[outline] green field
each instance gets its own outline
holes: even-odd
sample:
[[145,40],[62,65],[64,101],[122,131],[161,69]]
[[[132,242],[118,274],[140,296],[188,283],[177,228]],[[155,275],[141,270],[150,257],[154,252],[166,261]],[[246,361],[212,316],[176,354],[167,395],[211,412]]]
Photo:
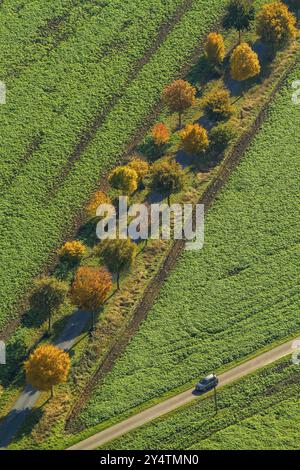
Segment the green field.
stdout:
[[[1,39],[6,44],[0,63],[1,77],[7,84],[7,104],[0,107],[0,123],[2,127],[0,177],[1,202],[0,207],[0,281],[1,285],[0,316],[0,329],[18,316],[16,305],[37,274],[41,272],[50,255],[67,235],[80,209],[99,181],[99,177],[121,157],[139,127],[145,123],[165,84],[178,74],[203,36],[222,13],[226,0],[219,0],[186,2],[173,0],[84,2],[75,0],[68,2],[62,7],[60,2],[54,2],[51,9],[42,2],[32,2],[28,5],[20,1],[0,3]],[[161,36],[165,24],[169,23],[178,5],[187,5],[186,11],[175,24],[169,24],[166,36]]]
[[80,422],[85,426],[92,426],[123,413],[127,413],[150,400],[192,381],[213,370],[218,370],[296,332],[300,330],[299,305],[299,184],[300,106],[293,105],[291,99],[292,90],[291,83],[300,76],[300,66],[296,67],[271,106],[270,115],[252,144],[243,161],[233,175],[206,218],[206,239],[203,251],[185,253],[163,288],[160,296],[125,353],[117,362],[113,370],[95,390],[90,400],[80,416]]
[[204,401],[199,401],[181,409],[120,438],[104,447],[110,449],[130,450],[135,449],[181,449],[223,449],[264,449],[299,449],[300,427],[300,412],[299,391],[300,367],[292,364],[290,360],[284,360],[223,389],[218,392],[218,402],[219,410],[217,416],[214,412],[214,400],[212,396]]

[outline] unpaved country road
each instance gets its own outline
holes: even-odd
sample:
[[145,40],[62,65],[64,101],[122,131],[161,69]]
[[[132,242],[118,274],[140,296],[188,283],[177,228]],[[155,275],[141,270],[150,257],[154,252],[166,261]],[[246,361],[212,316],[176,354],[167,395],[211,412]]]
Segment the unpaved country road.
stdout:
[[[67,450],[93,450],[159,417],[195,400],[200,395],[194,394],[194,389],[190,389],[164,401],[129,418],[90,437],[72,446]],[[285,343],[229,370],[219,376],[219,386],[223,386],[230,383],[263,367],[293,352],[293,345],[300,342],[300,337]]]

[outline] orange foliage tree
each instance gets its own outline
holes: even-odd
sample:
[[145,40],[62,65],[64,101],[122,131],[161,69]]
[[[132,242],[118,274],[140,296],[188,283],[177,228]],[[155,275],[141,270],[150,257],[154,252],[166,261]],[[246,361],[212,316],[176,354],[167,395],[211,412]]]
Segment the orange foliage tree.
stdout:
[[215,32],[211,32],[208,36],[205,45],[205,54],[207,59],[211,64],[215,66],[220,64],[223,62],[225,55],[225,48],[223,36],[220,34]]
[[195,102],[196,89],[192,85],[186,81],[180,79],[175,81],[164,89],[162,97],[164,102],[169,108],[171,112],[177,112],[179,115],[179,126],[181,129],[182,123],[182,116],[183,112],[192,106]]
[[205,153],[209,146],[209,140],[207,131],[203,127],[198,124],[188,124],[181,132],[181,139],[182,145],[184,149],[188,154],[193,155],[199,156]]
[[67,380],[70,367],[70,359],[69,354],[58,348],[50,344],[46,344],[39,347],[33,352],[25,363],[26,382],[39,391],[46,391],[51,390],[51,396],[53,396],[53,387]]
[[155,145],[160,146],[165,144],[169,141],[170,135],[169,131],[165,124],[163,123],[158,123],[152,128],[152,132],[151,132],[153,140],[155,144]]
[[296,18],[289,10],[287,6],[281,2],[274,2],[263,6],[257,16],[257,32],[263,42],[271,44],[273,48],[277,48],[285,44],[296,37],[297,32],[296,27]]
[[242,43],[236,47],[233,52],[230,61],[230,69],[231,77],[235,80],[240,81],[244,81],[257,75],[260,73],[260,65],[259,61],[258,56],[247,43]]
[[110,274],[105,268],[89,267],[79,267],[76,273],[74,281],[72,285],[70,294],[73,303],[81,309],[92,313],[92,325],[94,328],[94,317],[96,312],[101,308],[112,288],[112,279]]

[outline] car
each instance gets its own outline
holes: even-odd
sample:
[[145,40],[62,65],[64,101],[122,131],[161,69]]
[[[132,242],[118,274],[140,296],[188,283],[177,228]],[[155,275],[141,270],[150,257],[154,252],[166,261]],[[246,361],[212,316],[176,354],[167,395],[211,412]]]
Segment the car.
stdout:
[[204,393],[210,390],[211,390],[217,386],[219,382],[218,377],[214,374],[210,374],[197,383],[195,387],[195,390],[199,392]]

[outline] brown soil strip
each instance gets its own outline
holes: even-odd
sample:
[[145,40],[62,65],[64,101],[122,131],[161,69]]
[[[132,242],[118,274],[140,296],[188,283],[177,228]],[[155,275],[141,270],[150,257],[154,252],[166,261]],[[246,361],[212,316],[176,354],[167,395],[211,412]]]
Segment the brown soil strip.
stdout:
[[[133,317],[126,330],[113,346],[84,390],[80,394],[80,399],[73,408],[66,422],[66,430],[69,432],[78,432],[82,430],[78,422],[74,421],[84,406],[92,391],[96,384],[98,384],[113,367],[117,359],[124,351],[150,310],[159,294],[162,286],[170,272],[175,266],[184,249],[185,243],[182,239],[174,242],[162,266],[145,291],[142,299],[136,308]],[[253,139],[268,116],[268,109],[276,94],[284,84],[292,69],[297,66],[300,60],[298,57],[293,67],[287,70],[271,93],[267,101],[262,108],[250,129],[241,136],[231,153],[227,157],[216,176],[207,188],[198,203],[205,205],[205,213],[210,208],[216,197],[223,188],[232,173],[242,160]]]

